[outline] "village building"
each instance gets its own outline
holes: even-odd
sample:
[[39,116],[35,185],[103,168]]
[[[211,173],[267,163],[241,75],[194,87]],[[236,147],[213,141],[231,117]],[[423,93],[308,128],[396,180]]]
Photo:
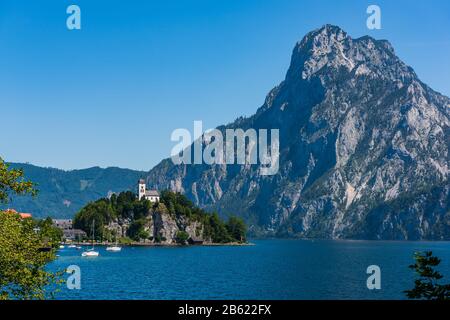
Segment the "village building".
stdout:
[[87,235],[83,230],[75,229],[73,226],[73,221],[70,219],[53,219],[52,221],[54,226],[58,228],[63,231],[63,236],[64,240],[80,240],[86,237],[87,237]]
[[3,212],[5,212],[11,214],[15,214],[19,215],[22,219],[31,218],[32,218],[32,215],[29,213],[20,213],[13,209],[8,209]]
[[73,229],[73,223],[71,219],[53,219],[52,221],[54,226],[62,230],[69,230]]
[[152,202],[159,202],[160,198],[160,195],[158,191],[156,190],[146,190],[146,183],[144,179],[140,179],[138,183],[138,199],[140,200],[143,198]]

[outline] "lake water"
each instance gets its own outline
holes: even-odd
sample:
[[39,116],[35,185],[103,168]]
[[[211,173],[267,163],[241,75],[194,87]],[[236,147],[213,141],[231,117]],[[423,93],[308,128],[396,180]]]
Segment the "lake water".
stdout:
[[[450,242],[327,241],[309,240],[255,240],[253,246],[229,247],[225,246],[163,247],[126,247],[117,253],[108,252],[99,246],[100,256],[96,258],[82,258],[79,250],[67,248],[59,251],[60,257],[50,265],[50,269],[64,269],[71,265],[78,265],[81,269],[81,290],[69,290],[64,286],[56,297],[60,299],[404,299],[403,290],[413,287],[414,272],[407,268],[413,262],[412,255],[415,250],[430,250],[442,259],[440,270],[444,273],[446,282],[450,282]],[[369,265],[378,265],[381,269],[381,290],[369,290],[366,285],[367,275],[366,270]]]

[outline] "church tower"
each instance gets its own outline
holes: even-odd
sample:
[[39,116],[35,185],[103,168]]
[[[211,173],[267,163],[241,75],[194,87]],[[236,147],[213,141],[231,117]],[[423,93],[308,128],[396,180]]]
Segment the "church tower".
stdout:
[[138,199],[141,200],[144,196],[145,198],[146,188],[146,183],[144,179],[140,179],[138,183]]

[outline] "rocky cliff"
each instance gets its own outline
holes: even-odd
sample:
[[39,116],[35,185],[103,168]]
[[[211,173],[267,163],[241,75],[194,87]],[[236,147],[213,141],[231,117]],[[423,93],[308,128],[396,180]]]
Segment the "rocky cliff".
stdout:
[[[179,236],[179,232],[186,232],[187,242],[208,244],[212,243],[211,237],[205,236],[203,223],[199,220],[169,213],[168,209],[162,204],[160,204],[156,207],[152,207],[147,213],[143,219],[142,224],[142,228],[146,235],[145,239],[141,239],[140,241],[146,243],[156,243],[166,245],[176,244]],[[105,227],[119,237],[125,237],[129,236],[129,230],[132,226],[133,223],[131,219],[116,218]]]
[[245,243],[247,229],[242,219],[233,216],[225,222],[215,213],[210,213],[197,207],[185,196],[179,193],[174,193],[166,190],[161,192],[160,200],[156,202],[151,202],[143,198],[139,199],[133,192],[123,192],[118,195],[114,194],[108,198],[102,198],[88,204],[77,213],[74,218],[74,227],[83,230],[88,234],[92,234],[91,228],[95,226],[94,234],[97,240],[119,241],[130,242],[130,241],[160,244],[213,243]]
[[218,129],[235,128],[280,129],[280,171],[274,176],[259,176],[257,166],[219,165],[174,165],[168,158],[150,171],[147,178],[147,184],[159,189],[167,188],[184,193],[198,205],[219,210],[222,215],[237,214],[245,218],[253,232],[283,236],[368,239],[450,239],[450,188],[449,183],[450,99],[434,91],[419,79],[413,69],[399,59],[388,41],[365,37],[354,39],[339,27],[328,25],[309,33],[295,46],[285,80],[269,93],[264,103],[252,117],[239,119]]

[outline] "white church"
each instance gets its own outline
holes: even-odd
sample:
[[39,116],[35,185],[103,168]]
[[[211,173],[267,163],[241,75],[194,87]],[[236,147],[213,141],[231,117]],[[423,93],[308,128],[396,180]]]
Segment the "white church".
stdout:
[[146,184],[145,180],[141,179],[140,179],[138,183],[138,197],[140,201],[143,198],[152,202],[159,202],[160,198],[160,195],[158,191],[156,190],[146,190]]

